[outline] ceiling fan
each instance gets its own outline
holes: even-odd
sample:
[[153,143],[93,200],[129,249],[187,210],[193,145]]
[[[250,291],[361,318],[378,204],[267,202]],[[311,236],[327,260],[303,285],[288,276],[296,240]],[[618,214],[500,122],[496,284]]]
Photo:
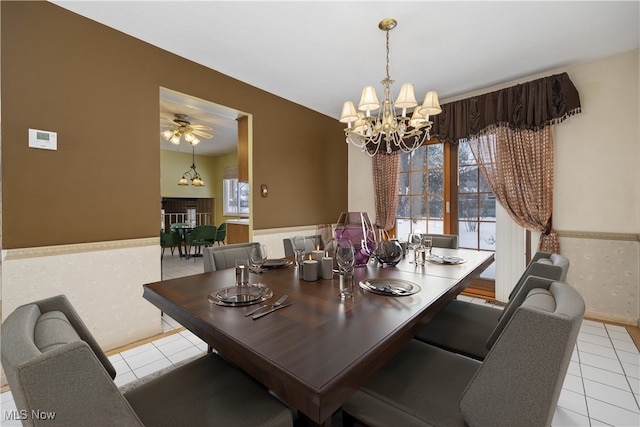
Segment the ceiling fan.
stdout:
[[173,121],[175,123],[171,128],[161,132],[161,136],[166,140],[176,145],[180,144],[181,137],[184,136],[184,139],[192,145],[197,145],[200,141],[199,137],[210,139],[214,135],[204,132],[206,130],[212,130],[211,126],[203,125],[191,124],[187,115],[183,114],[175,114]]

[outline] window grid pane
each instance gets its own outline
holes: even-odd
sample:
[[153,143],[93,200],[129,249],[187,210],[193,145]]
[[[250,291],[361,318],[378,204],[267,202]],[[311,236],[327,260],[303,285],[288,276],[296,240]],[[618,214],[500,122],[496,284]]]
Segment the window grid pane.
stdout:
[[399,237],[406,238],[410,233],[418,231],[423,232],[442,233],[444,228],[444,144],[432,144],[427,146],[423,146],[410,153],[402,153],[400,164],[400,196],[397,213],[396,232]]

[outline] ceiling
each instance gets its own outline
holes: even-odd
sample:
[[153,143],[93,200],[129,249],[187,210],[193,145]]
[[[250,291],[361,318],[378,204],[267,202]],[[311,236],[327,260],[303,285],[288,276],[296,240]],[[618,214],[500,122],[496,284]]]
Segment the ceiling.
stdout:
[[[380,20],[393,16],[399,25],[390,32],[390,72],[396,95],[402,82],[414,82],[419,103],[427,90],[437,90],[441,100],[504,82],[638,48],[640,14],[638,1],[551,1],[469,2],[447,1],[309,1],[62,1],[54,0],[53,3],[183,57],[331,117],[338,118],[343,100],[358,102],[362,86],[375,85],[381,98],[380,80],[385,76],[385,35],[377,26]],[[193,123],[208,124],[213,127],[214,138],[203,142],[224,145],[223,132],[217,129],[215,108],[208,114],[203,102],[200,112],[184,112],[194,118]],[[164,104],[162,114],[174,113],[181,101],[175,97]]]

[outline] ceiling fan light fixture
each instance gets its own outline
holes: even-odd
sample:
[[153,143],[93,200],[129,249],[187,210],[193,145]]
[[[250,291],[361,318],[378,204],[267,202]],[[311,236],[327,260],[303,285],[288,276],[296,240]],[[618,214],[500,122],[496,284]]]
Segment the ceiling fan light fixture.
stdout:
[[174,128],[165,130],[160,132],[161,136],[166,140],[176,145],[179,145],[182,137],[184,137],[185,141],[191,144],[192,146],[198,144],[200,140],[197,135],[208,139],[213,137],[213,135],[203,131],[207,130],[211,130],[211,127],[206,125],[191,125],[188,116],[184,114],[175,114],[175,119],[172,121],[175,123]]
[[174,134],[174,131],[169,129],[162,132],[161,133],[162,136],[165,140],[170,141]]

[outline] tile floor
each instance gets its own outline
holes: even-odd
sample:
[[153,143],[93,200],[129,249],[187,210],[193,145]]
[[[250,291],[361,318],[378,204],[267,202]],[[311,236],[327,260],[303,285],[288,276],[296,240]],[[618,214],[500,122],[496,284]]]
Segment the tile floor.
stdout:
[[[612,426],[625,427],[640,426],[640,353],[624,327],[584,320],[554,416],[552,425],[556,427],[567,426]],[[182,329],[179,324],[169,317],[163,316],[163,324],[165,332],[178,331],[151,342],[120,352],[109,357],[118,372],[115,382],[120,386],[193,356],[206,352],[206,344],[190,332]],[[167,250],[163,262],[163,278],[167,279],[203,272],[202,259],[180,260],[177,255],[172,256]],[[2,412],[1,427],[21,426],[20,421],[8,420],[16,409],[10,392],[1,393],[0,405]],[[461,296],[471,302],[485,304],[484,300]]]

